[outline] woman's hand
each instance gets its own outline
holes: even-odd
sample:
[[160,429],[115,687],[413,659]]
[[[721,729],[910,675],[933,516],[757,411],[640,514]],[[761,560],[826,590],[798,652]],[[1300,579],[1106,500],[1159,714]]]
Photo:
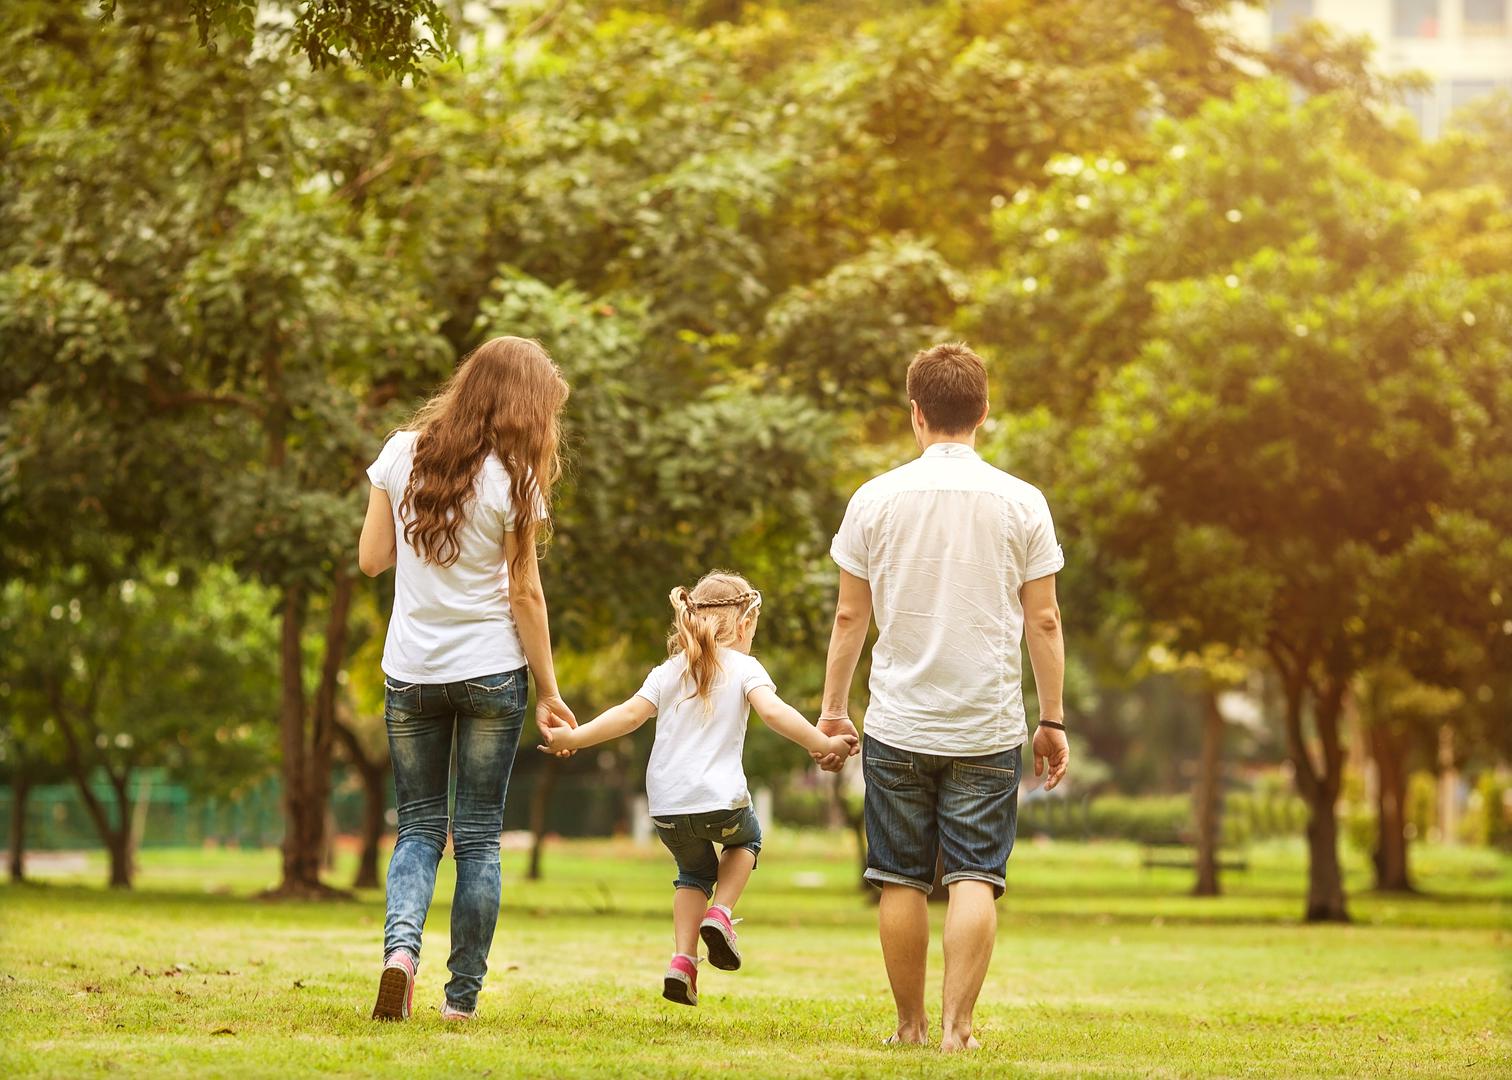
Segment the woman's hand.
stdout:
[[571,733],[577,726],[575,715],[558,694],[538,695],[536,709],[536,721],[544,744],[537,747],[542,751],[563,758],[571,756],[576,749],[566,744],[571,741]]

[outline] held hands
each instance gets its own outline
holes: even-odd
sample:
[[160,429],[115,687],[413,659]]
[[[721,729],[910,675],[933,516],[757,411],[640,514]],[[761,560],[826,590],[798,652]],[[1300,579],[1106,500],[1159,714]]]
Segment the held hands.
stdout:
[[828,747],[821,757],[825,760],[833,760],[841,763],[857,750],[859,744],[856,736],[850,735],[827,736]]
[[558,694],[538,694],[536,710],[536,721],[543,743],[537,749],[560,758],[570,757],[576,750],[571,744],[577,724],[574,714]]
[[818,731],[830,739],[828,751],[810,753],[813,760],[826,772],[838,772],[849,757],[859,753],[859,736],[854,725],[847,716],[821,717],[816,724]]
[[1044,790],[1053,790],[1063,779],[1069,764],[1069,745],[1065,731],[1037,725],[1032,744],[1035,776],[1045,775]]

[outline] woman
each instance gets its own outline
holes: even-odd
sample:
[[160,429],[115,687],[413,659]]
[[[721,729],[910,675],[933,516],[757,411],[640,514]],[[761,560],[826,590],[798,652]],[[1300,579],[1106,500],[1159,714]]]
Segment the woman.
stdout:
[[447,834],[449,770],[455,749],[455,812],[450,822],[457,876],[451,915],[451,952],[442,1018],[465,1021],[475,1013],[500,904],[499,848],[507,786],[525,713],[528,667],[537,685],[536,721],[541,730],[577,724],[557,687],[550,648],[547,610],[538,575],[536,542],[547,531],[552,486],[559,474],[560,415],[569,388],[539,342],[499,336],[467,355],[447,384],[420,409],[410,426],[392,435],[367,473],[373,487],[358,549],[360,567],[372,577],[396,565],[395,599],[383,656],[385,711],[398,808],[398,840],[388,869],[384,959],[374,1019],[403,1020],[410,1014],[422,932]]

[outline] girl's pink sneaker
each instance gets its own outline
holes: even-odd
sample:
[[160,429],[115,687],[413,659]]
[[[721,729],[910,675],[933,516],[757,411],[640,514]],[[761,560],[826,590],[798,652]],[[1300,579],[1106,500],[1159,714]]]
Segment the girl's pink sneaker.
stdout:
[[416,966],[410,954],[402,949],[397,949],[385,959],[377,998],[372,1014],[374,1020],[406,1020],[411,1014]]
[[674,956],[664,978],[664,997],[673,1002],[693,1006],[697,1006],[698,998],[696,985],[697,973],[696,961],[679,954]]
[[741,966],[741,957],[736,944],[736,933],[729,915],[722,907],[711,906],[706,912],[700,928],[701,937],[708,950],[710,964],[721,970],[738,970]]

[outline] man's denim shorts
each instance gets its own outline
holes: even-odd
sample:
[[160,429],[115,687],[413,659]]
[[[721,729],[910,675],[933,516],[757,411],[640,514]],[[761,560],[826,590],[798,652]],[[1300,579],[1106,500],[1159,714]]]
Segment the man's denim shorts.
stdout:
[[868,845],[866,879],[876,885],[901,884],[931,893],[938,853],[943,857],[943,884],[961,880],[981,880],[991,884],[997,897],[1004,891],[1006,866],[1015,838],[1021,747],[983,756],[962,757],[927,754],[898,749],[867,736],[863,742],[863,774],[865,782],[865,825]]
[[762,843],[762,831],[753,807],[748,806],[738,809],[653,817],[652,821],[658,836],[674,857],[679,871],[674,883],[674,888],[699,888],[707,896],[713,896],[718,874],[719,859],[714,850],[714,843],[720,843],[725,851],[744,847],[758,857]]

